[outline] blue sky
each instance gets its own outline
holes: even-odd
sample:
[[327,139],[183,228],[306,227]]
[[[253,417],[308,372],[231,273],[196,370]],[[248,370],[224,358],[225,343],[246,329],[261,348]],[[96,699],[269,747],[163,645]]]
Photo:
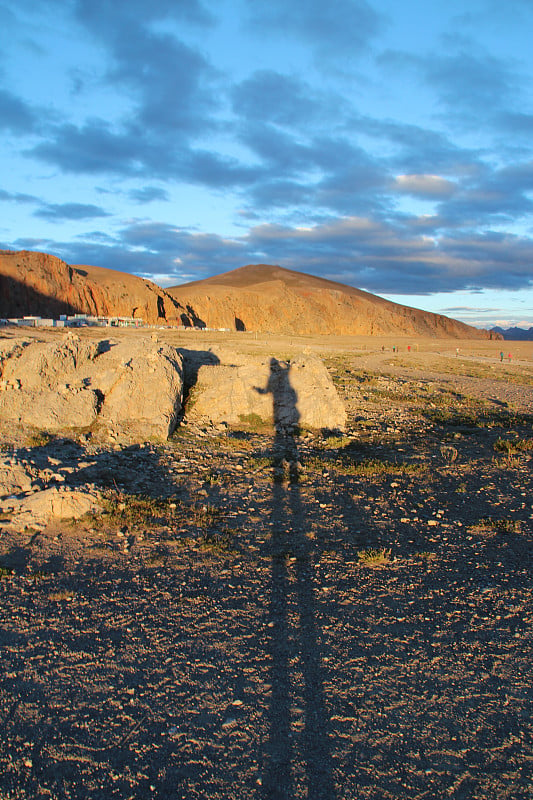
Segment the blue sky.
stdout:
[[440,312],[479,326],[533,324],[533,4],[528,0],[431,0],[335,0],[120,0],[0,0],[0,247],[48,251],[73,264],[94,264],[139,274],[166,286],[199,279],[250,263],[271,263],[337,280],[413,306]]

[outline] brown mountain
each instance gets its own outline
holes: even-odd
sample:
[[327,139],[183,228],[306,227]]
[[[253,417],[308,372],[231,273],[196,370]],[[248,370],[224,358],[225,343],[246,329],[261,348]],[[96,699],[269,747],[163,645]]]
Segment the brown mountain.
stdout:
[[123,316],[140,318],[149,323],[163,323],[169,313],[176,321],[177,313],[174,300],[155,283],[129,274],[94,266],[71,266],[55,256],[43,253],[28,251],[0,251],[0,317],[14,317],[26,315],[35,315],[57,317],[61,314],[85,313],[104,316]]
[[56,317],[63,313],[86,313],[104,316],[124,316],[140,318],[151,324],[167,324],[294,334],[333,334],[418,335],[463,338],[490,338],[491,334],[443,316],[393,303],[366,292],[328,280],[270,265],[250,265],[204,280],[181,285],[164,290],[152,282],[130,274],[94,266],[69,265],[55,256],[31,251],[0,251],[0,317],[35,315]]
[[168,288],[167,292],[185,308],[194,309],[195,316],[209,327],[296,334],[377,335],[411,335],[462,338],[491,338],[491,333],[477,329],[444,316],[397,304],[358,289],[325,279],[269,265],[249,265],[208,279]]

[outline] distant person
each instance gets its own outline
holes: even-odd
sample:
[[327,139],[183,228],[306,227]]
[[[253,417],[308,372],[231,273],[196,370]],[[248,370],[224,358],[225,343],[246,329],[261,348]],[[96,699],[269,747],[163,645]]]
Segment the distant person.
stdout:
[[504,353],[502,350],[500,353],[500,361],[503,362],[504,358]]
[[409,344],[407,348],[408,352],[412,351],[411,350],[411,346]]
[[508,359],[510,363],[512,359],[512,356],[510,352],[508,354]]

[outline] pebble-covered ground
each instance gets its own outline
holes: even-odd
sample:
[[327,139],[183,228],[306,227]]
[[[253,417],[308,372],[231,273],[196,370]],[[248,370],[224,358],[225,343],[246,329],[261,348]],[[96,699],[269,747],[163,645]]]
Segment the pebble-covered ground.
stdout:
[[184,425],[170,443],[107,450],[65,439],[3,445],[12,457],[73,486],[92,484],[108,492],[107,513],[77,523],[15,533],[0,521],[0,798],[29,800],[186,798],[282,800],[439,800],[524,800],[533,798],[532,665],[532,537],[533,375],[530,367],[519,370],[483,362],[397,357],[390,353],[329,355],[327,365],[349,409],[349,429],[345,434],[304,432],[298,437],[265,430],[194,429]]

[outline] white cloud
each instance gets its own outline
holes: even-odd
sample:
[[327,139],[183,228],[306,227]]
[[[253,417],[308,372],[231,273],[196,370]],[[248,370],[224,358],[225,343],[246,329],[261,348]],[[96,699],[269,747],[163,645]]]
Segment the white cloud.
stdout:
[[393,189],[402,193],[430,199],[438,199],[447,198],[454,194],[457,189],[457,185],[452,181],[437,175],[425,174],[405,174],[397,176],[393,183]]

